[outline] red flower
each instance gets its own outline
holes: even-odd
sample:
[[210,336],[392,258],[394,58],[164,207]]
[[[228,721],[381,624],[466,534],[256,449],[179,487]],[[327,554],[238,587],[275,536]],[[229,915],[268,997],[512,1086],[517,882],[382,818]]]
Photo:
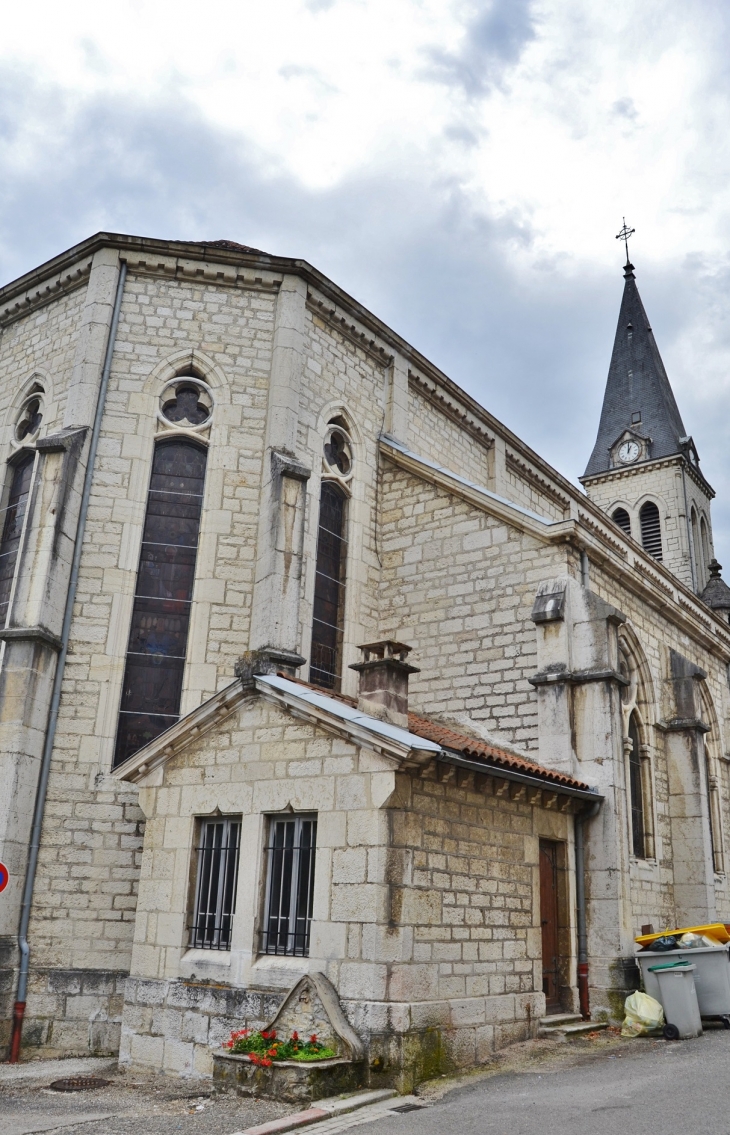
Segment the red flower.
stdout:
[[310,1037],[310,1043],[317,1043],[317,1035],[313,1033]]
[[298,1041],[299,1039],[298,1033],[299,1032],[295,1031],[292,1033],[291,1040],[294,1041]]

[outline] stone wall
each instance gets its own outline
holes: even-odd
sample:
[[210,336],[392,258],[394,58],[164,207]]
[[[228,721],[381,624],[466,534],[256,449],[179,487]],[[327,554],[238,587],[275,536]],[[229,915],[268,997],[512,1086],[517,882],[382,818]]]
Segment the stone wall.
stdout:
[[466,716],[496,736],[530,750],[538,748],[536,693],[526,680],[537,671],[535,628],[529,618],[538,584],[565,555],[444,491],[386,464],[384,468],[382,499],[382,535],[381,634],[412,644],[421,672],[411,678],[411,707],[433,716],[441,714],[457,721]]

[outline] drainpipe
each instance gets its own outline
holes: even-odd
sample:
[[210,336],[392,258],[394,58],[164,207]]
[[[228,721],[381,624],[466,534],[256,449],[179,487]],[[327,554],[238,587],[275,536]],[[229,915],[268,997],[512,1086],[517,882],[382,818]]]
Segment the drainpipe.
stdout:
[[590,1005],[589,1000],[587,930],[585,888],[585,858],[584,823],[598,814],[603,800],[597,800],[585,809],[575,814],[575,859],[578,948],[578,978],[579,1004],[581,1015],[584,1020],[590,1019]]
[[14,1006],[9,1058],[9,1063],[19,1062],[22,1026],[26,1004],[30,950],[27,938],[40,844],[42,826],[61,695],[62,684],[78,581],[80,562],[97,450],[127,270],[126,262],[121,262],[115,299],[92,430],[80,508],[61,636],[61,644],[56,667],[34,810],[21,910],[19,933],[20,966],[16,999]]

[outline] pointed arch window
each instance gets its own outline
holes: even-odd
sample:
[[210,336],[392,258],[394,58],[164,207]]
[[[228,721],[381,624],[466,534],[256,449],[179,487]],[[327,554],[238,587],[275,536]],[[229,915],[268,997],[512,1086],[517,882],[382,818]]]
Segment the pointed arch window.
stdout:
[[199,534],[207,453],[202,446],[186,439],[175,438],[158,442],[154,454],[123,684],[114,764],[121,763],[177,721],[179,716]]
[[626,535],[631,536],[631,522],[629,514],[624,508],[619,507],[615,509],[612,515],[613,521],[624,531]]
[[633,853],[637,858],[646,858],[644,791],[642,771],[642,761],[638,725],[635,712],[631,714],[628,732],[630,745],[629,758],[629,787],[632,847]]
[[703,565],[703,583],[707,583],[709,565],[712,558],[710,548],[708,526],[705,517],[701,515],[700,522],[700,544],[702,553]]
[[343,488],[334,481],[324,480],[321,487],[314,598],[310,670],[310,682],[325,688],[339,690],[341,682],[347,552],[346,526],[347,514],[347,496]]
[[661,562],[663,557],[662,548],[661,527],[659,510],[655,502],[649,501],[642,506],[639,514],[642,546],[647,553],[657,560]]
[[5,626],[9,611],[10,601],[31,485],[35,454],[29,453],[11,469],[7,499],[4,508],[0,514],[2,526],[2,535],[0,539],[0,628]]

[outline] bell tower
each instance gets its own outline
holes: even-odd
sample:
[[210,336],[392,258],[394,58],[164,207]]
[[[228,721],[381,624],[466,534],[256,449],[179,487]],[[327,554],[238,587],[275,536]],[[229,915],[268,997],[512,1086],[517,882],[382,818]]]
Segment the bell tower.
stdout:
[[[634,266],[629,262],[628,253],[624,271],[624,289],[596,441],[581,482],[590,498],[625,532],[699,595],[709,581],[713,551],[710,503],[715,493],[701,472],[696,445],[687,434],[636,284]],[[619,236],[626,241],[633,230],[625,227]]]

